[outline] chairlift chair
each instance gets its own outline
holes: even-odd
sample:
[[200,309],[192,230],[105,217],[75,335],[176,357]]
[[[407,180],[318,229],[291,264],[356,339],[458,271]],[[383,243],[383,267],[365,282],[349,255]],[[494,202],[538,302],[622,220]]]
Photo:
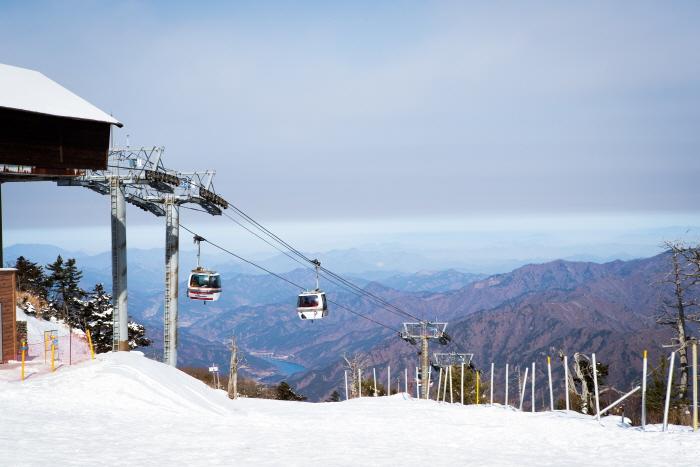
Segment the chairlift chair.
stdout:
[[191,271],[188,281],[188,297],[193,300],[203,301],[206,305],[206,301],[216,301],[220,298],[222,290],[220,274],[214,271],[208,270],[200,265],[201,243],[205,239],[195,234],[194,241],[197,245],[197,267]]
[[300,318],[304,320],[314,320],[323,318],[328,315],[328,310],[326,294],[319,287],[319,274],[320,262],[314,259],[313,263],[316,270],[316,289],[309,291],[305,291],[299,294],[297,304],[297,311]]

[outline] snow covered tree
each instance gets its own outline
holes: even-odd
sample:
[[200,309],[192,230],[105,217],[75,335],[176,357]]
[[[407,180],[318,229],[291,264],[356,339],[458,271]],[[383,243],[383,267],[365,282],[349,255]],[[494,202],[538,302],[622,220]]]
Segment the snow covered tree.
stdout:
[[276,387],[276,400],[301,401],[305,401],[307,398],[304,396],[296,393],[287,382],[283,381]]
[[[96,353],[102,353],[112,351],[113,327],[113,309],[112,296],[106,292],[102,284],[96,284],[93,290],[89,295],[89,299],[85,301],[80,301],[80,311],[78,317],[76,326],[83,330],[89,329]],[[143,325],[133,321],[129,321],[128,326],[128,341],[130,349],[134,349],[138,347],[146,347],[151,344],[151,340],[145,337],[145,328]]]
[[349,357],[346,355],[342,355],[349,373],[349,380],[350,398],[354,398],[358,397],[358,390],[359,386],[358,381],[358,370],[365,366],[366,360],[366,356],[358,353]]

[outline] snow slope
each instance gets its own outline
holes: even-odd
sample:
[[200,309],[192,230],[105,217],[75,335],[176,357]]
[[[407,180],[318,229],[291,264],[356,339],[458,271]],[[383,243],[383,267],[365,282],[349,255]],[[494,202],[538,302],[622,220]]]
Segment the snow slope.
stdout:
[[487,465],[662,465],[687,466],[700,464],[700,434],[689,432],[686,428],[672,427],[672,433],[661,433],[656,426],[649,432],[618,426],[619,417],[609,417],[601,427],[592,417],[562,413],[522,413],[497,406],[460,406],[413,400],[402,395],[318,404],[249,399],[230,401],[223,391],[216,391],[177,370],[134,353],[100,354],[97,359],[20,382],[0,382],[0,465],[257,465],[395,465],[418,462]]

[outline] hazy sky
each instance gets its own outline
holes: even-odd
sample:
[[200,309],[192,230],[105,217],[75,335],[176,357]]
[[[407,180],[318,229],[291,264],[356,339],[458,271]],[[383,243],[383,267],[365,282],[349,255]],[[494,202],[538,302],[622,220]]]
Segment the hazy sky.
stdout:
[[[217,190],[261,221],[287,227],[308,245],[333,245],[333,234],[321,229],[304,229],[304,223],[363,226],[360,230],[384,232],[395,218],[406,224],[406,232],[473,219],[511,226],[515,219],[549,219],[532,227],[545,231],[559,220],[602,218],[606,230],[622,219],[638,219],[650,228],[699,225],[700,197],[700,2],[343,2],[33,2],[4,0],[0,5],[0,62],[37,69],[125,123],[125,128],[115,132],[115,143],[124,144],[128,132],[132,145],[164,145],[168,166],[182,170],[215,168]],[[65,227],[73,222],[103,232],[108,225],[108,200],[86,190],[44,184],[4,185],[5,224],[11,242],[44,236],[98,249],[97,239],[68,234]],[[133,229],[162,224],[132,208],[127,215]],[[197,218],[197,222],[220,224],[220,219]],[[129,244],[146,243],[133,234]],[[149,238],[148,243],[160,243],[161,237]],[[109,247],[109,236],[98,241]]]

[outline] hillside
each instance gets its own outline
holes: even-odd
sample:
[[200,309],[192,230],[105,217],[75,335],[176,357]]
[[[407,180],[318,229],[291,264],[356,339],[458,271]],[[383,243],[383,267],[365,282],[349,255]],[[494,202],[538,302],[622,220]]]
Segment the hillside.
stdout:
[[686,427],[671,426],[671,433],[659,433],[659,426],[648,426],[649,433],[620,425],[620,417],[604,417],[602,427],[592,417],[563,412],[530,414],[495,406],[462,406],[415,400],[401,394],[390,397],[355,399],[347,402],[316,404],[253,399],[229,400],[223,391],[217,391],[175,369],[142,357],[138,352],[99,355],[97,360],[62,369],[52,374],[31,377],[23,383],[0,383],[0,437],[4,444],[2,462],[8,465],[44,465],[48,459],[55,465],[289,465],[300,466],[355,465],[395,465],[399,463],[426,463],[449,464],[468,462],[492,465],[661,465],[667,462],[669,453],[673,453],[673,466],[697,465],[699,435],[688,431]]

